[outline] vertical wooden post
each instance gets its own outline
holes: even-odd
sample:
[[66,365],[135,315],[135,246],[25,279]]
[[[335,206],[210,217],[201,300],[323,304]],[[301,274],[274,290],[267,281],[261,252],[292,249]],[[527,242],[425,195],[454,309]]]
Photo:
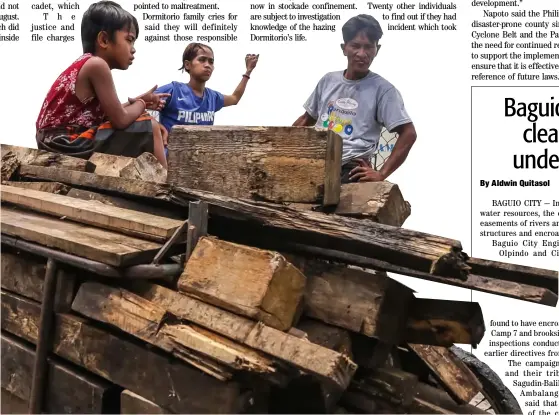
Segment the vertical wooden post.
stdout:
[[38,339],[35,356],[29,411],[30,414],[41,414],[44,397],[44,393],[48,372],[47,358],[51,345],[54,314],[55,295],[57,283],[57,262],[49,257],[47,264],[45,276],[40,317]]
[[197,201],[189,203],[189,214],[188,221],[189,225],[187,233],[187,243],[185,260],[188,261],[200,237],[207,235],[208,221],[208,206],[207,202]]
[[336,205],[340,202],[341,182],[341,169],[342,147],[342,137],[329,129],[327,139],[327,147],[325,165],[324,190],[323,205],[326,206]]

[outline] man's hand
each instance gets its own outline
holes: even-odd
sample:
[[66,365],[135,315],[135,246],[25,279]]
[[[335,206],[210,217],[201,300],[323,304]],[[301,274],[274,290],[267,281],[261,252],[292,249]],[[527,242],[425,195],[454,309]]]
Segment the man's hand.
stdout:
[[247,71],[247,74],[250,74],[256,66],[258,61],[259,55],[251,54],[247,54],[245,58],[246,67]]
[[353,182],[371,182],[384,181],[385,177],[378,171],[374,170],[365,160],[361,159],[355,159],[361,165],[352,169],[349,175],[349,180]]

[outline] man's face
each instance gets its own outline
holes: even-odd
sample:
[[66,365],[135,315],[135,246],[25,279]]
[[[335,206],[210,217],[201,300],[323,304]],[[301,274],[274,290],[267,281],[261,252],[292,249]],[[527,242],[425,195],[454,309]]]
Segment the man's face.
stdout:
[[378,52],[380,46],[376,43],[369,40],[364,31],[360,31],[354,39],[343,45],[344,56],[347,56],[348,62],[348,68],[357,73],[363,73],[367,72]]

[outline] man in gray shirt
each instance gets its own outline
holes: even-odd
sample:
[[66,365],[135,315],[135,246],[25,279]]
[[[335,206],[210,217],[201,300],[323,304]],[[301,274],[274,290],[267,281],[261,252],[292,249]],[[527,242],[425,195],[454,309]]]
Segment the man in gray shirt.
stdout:
[[[391,83],[368,69],[380,48],[378,42],[382,36],[382,30],[377,20],[371,16],[362,14],[354,17],[347,21],[342,28],[343,39],[342,50],[348,61],[347,70],[327,73],[318,83],[315,89],[304,105],[306,112],[294,122],[294,126],[315,126],[332,130],[340,135],[343,139],[342,172],[342,182],[359,181],[383,181],[403,163],[416,139],[415,128],[405,108],[401,95]],[[379,171],[373,170],[370,160],[373,153],[377,150],[382,127],[399,134],[399,138],[390,156]]]

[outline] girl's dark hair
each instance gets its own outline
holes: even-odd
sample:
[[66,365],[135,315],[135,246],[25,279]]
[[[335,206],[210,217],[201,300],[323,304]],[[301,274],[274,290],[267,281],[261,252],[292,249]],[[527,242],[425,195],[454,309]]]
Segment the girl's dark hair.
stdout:
[[84,14],[82,19],[81,30],[82,45],[84,53],[95,53],[96,45],[96,40],[99,33],[103,31],[107,33],[111,42],[115,41],[115,33],[120,30],[130,30],[134,27],[137,38],[139,31],[139,27],[137,19],[131,14],[116,3],[111,1],[100,1],[91,5]]
[[213,51],[211,47],[201,43],[191,43],[186,46],[186,47],[183,53],[182,58],[182,64],[179,70],[183,70],[183,69],[189,72],[189,71],[184,68],[184,61],[192,61],[197,55],[199,50],[204,49],[209,49],[213,54]]
[[348,43],[356,37],[359,32],[364,31],[368,39],[372,42],[377,42],[381,39],[383,32],[379,22],[372,16],[364,14],[359,15],[351,18],[342,26],[342,32],[344,43]]

